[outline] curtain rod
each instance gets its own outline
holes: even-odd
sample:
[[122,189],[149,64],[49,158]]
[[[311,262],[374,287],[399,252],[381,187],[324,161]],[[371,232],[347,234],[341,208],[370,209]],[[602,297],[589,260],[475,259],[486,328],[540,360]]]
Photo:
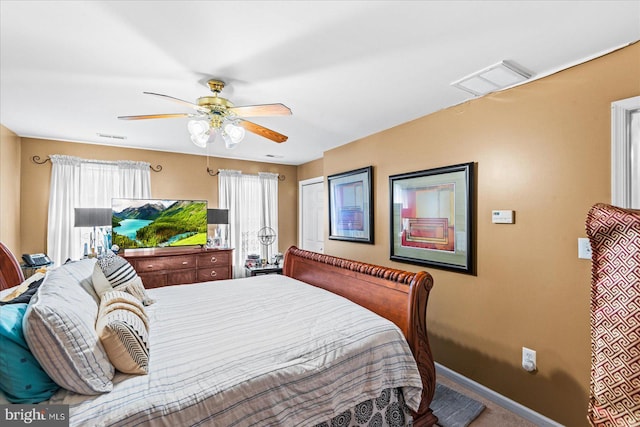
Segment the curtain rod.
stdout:
[[[41,160],[40,156],[36,155],[31,158],[33,162],[40,165],[48,162],[51,161],[51,157],[47,157],[43,160]],[[151,170],[155,172],[159,172],[162,171],[163,167],[159,164],[154,168],[153,164],[149,166]],[[96,161],[92,160],[93,163],[112,164],[109,162],[104,162]]]
[[[219,175],[220,171],[218,170],[217,172],[212,169],[211,170],[208,166],[207,168],[207,173],[211,176],[215,177],[215,176]],[[278,178],[276,178],[280,181],[284,181],[286,179],[285,175],[281,174],[278,174]]]

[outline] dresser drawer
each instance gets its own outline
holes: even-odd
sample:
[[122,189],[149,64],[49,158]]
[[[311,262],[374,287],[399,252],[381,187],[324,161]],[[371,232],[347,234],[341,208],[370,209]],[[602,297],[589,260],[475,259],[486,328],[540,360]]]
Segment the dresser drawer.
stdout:
[[166,286],[168,285],[167,279],[167,275],[163,273],[142,273],[138,275],[141,279],[145,288],[148,289]]
[[226,265],[222,267],[206,268],[201,268],[197,270],[197,277],[198,281],[203,281],[222,280],[230,278],[229,269]]
[[197,275],[195,269],[187,270],[173,271],[167,272],[167,281],[168,285],[188,284],[195,283]]
[[140,273],[167,270],[185,269],[192,268],[196,268],[196,258],[192,255],[187,255],[183,256],[162,256],[140,260],[136,260],[135,270]]
[[218,266],[226,266],[230,264],[230,253],[226,251],[221,251],[219,252],[215,251],[210,253],[200,254],[197,255],[198,259],[198,268]]

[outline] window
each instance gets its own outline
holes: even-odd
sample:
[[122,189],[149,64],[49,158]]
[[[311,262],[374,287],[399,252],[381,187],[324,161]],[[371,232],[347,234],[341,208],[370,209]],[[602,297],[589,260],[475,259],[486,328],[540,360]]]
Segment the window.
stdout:
[[[271,173],[260,173],[256,175],[244,175],[240,171],[224,170],[219,170],[219,208],[229,209],[229,239],[230,247],[234,248],[233,254],[234,260],[234,277],[244,277],[245,273],[244,266],[248,254],[258,254],[269,261],[279,251],[278,242],[278,175]],[[269,233],[276,233],[268,242],[261,242],[257,234],[265,227],[270,228]]]
[[112,162],[82,159],[76,157],[60,155],[49,155],[52,164],[48,218],[47,253],[56,265],[64,263],[66,259],[79,259],[84,255],[83,240],[88,237],[89,229],[82,227],[74,227],[74,209],[83,207],[100,208],[111,207],[111,197],[150,198],[150,164],[144,162],[122,161]]

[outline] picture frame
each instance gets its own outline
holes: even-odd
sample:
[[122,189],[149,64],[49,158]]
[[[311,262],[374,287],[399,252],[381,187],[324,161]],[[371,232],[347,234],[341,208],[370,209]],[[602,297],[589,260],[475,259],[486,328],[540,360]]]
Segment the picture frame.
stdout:
[[329,239],[371,244],[374,243],[374,226],[372,179],[373,167],[369,166],[362,168],[328,176],[329,198]]
[[390,259],[395,261],[409,263],[475,275],[474,202],[474,162],[389,176],[390,198]]

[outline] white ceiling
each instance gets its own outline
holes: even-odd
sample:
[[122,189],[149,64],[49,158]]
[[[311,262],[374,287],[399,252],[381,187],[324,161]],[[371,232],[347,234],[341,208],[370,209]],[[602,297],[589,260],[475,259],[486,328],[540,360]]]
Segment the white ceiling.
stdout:
[[[324,151],[473,98],[449,83],[503,60],[513,61],[539,78],[640,40],[640,1],[67,1],[0,1],[0,122],[20,136],[236,158],[296,165],[322,157]],[[193,112],[187,107],[147,95],[142,91],[157,92],[193,102],[198,98],[210,94],[206,81],[214,76],[228,82],[222,94],[237,106],[281,102],[292,109],[293,116],[257,118],[251,120],[289,136],[289,140],[281,145],[250,133],[236,150],[228,151],[218,142],[202,150],[190,142],[185,119],[126,121],[116,119],[120,115]],[[98,133],[127,137],[124,141],[98,137]]]

